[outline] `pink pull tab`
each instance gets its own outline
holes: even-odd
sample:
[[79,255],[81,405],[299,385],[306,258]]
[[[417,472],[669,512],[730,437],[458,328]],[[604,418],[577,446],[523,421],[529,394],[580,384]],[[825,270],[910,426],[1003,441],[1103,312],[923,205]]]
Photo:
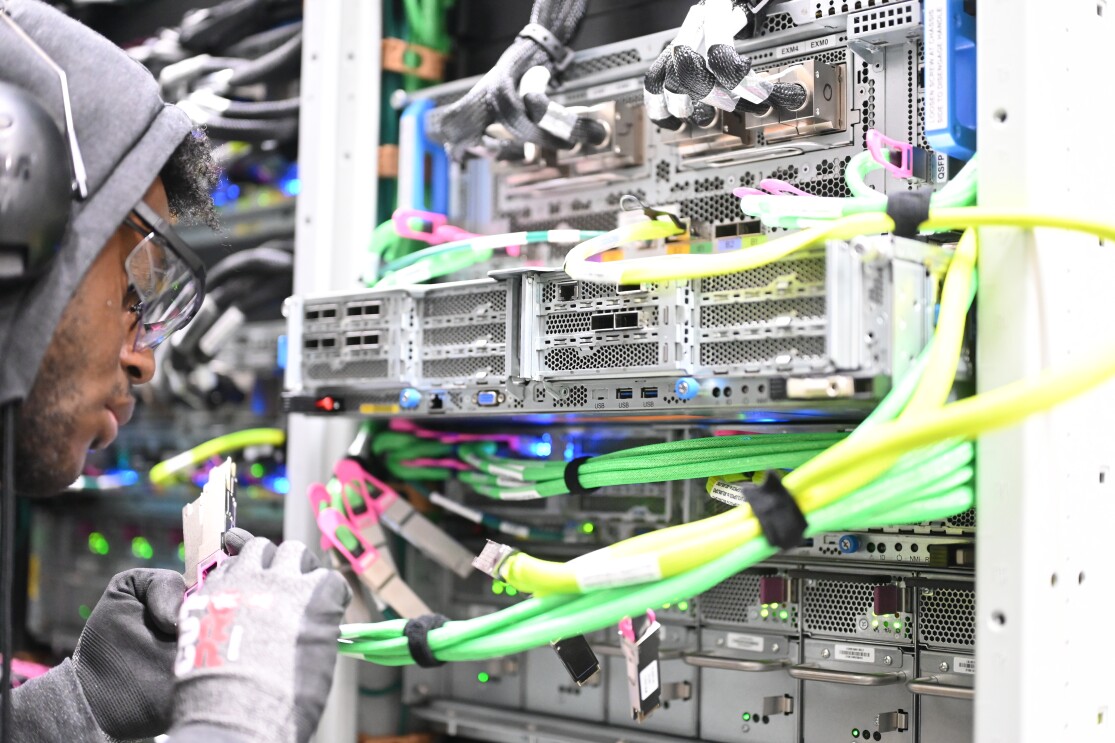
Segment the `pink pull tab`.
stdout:
[[[911,178],[913,174],[912,166],[913,156],[913,145],[887,137],[874,128],[867,132],[866,139],[867,149],[875,161],[898,178]],[[893,162],[896,154],[898,163]]]
[[[348,561],[358,575],[364,573],[379,557],[377,550],[364,539],[358,530],[335,508],[329,507],[324,509],[317,514],[317,525],[332,549],[334,549]],[[351,551],[337,535],[338,529],[343,527],[347,529],[356,541],[358,545],[356,551]]]

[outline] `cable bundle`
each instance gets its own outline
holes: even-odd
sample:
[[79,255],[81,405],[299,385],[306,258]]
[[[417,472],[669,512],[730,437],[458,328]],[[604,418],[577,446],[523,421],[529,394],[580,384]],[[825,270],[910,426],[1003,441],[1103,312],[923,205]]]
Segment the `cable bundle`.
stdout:
[[[462,98],[450,105],[430,111],[427,122],[428,132],[433,139],[446,145],[454,159],[463,160],[467,154],[494,155],[501,158],[521,158],[523,142],[553,149],[569,149],[579,142],[596,143],[602,142],[605,133],[599,123],[580,117],[549,99],[544,91],[553,73],[564,68],[572,54],[566,47],[585,14],[586,0],[536,0],[532,9],[530,23],[503,54],[493,68]],[[512,138],[512,142],[486,136],[488,127],[500,124]],[[532,68],[541,68],[540,72],[527,74]]]
[[753,73],[750,58],[735,51],[734,36],[757,19],[758,13],[768,4],[766,0],[707,0],[691,8],[677,36],[652,64],[644,79],[644,100],[649,118],[659,127],[678,130],[686,120],[702,128],[712,123],[716,109],[746,113],[764,114],[774,107],[787,110],[798,110],[806,102],[807,92],[801,84],[781,82],[775,77]]
[[292,141],[297,137],[299,97],[260,98],[258,92],[247,87],[265,85],[269,94],[284,94],[300,74],[302,41],[301,3],[294,0],[227,0],[215,7],[187,12],[178,28],[163,30],[159,36],[129,50],[129,54],[156,72],[165,98],[177,102],[213,139],[245,142]]

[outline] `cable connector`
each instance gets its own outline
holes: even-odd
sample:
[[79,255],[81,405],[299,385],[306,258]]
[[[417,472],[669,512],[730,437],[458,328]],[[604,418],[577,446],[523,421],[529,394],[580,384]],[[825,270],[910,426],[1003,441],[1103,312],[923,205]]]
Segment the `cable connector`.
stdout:
[[507,545],[488,540],[486,545],[481,552],[472,562],[473,567],[495,579],[503,579],[498,572],[507,558],[520,551]]

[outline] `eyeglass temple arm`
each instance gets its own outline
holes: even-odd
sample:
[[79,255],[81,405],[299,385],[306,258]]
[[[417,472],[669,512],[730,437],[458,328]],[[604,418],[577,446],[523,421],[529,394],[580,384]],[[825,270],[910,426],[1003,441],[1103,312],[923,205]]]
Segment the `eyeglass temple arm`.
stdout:
[[72,187],[79,200],[85,200],[88,196],[87,175],[75,131],[66,72],[15,22],[4,3],[0,0],[0,18],[54,70],[60,80],[66,134],[71,154]]

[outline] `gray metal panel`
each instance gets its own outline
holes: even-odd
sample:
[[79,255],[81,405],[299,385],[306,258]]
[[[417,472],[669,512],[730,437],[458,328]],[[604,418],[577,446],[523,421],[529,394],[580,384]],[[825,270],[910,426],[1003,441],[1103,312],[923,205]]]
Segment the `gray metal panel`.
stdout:
[[606,688],[603,678],[605,672],[602,665],[601,675],[579,688],[570,678],[553,650],[547,646],[527,652],[527,672],[524,681],[524,708],[531,711],[566,717],[588,722],[605,720]]
[[904,732],[893,731],[883,734],[883,740],[913,743],[915,736],[914,696],[906,689],[904,681],[913,678],[915,665],[913,656],[895,647],[880,646],[871,648],[872,660],[865,662],[842,662],[834,660],[842,644],[826,641],[806,640],[804,648],[805,662],[818,668],[846,673],[903,674],[895,683],[879,686],[865,686],[827,681],[806,680],[802,685],[802,743],[825,743],[836,740],[853,740],[852,729],[876,731],[876,715],[902,710],[909,715],[909,728]]
[[[771,671],[748,671],[701,667],[699,677],[700,739],[732,743],[739,741],[758,743],[792,743],[796,740],[800,706],[797,696],[797,682],[788,675],[784,668]],[[715,658],[771,661],[777,659],[789,662],[797,659],[799,644],[784,637],[747,637],[748,642],[742,642],[740,633],[704,629],[701,634],[701,654]],[[789,714],[763,715],[763,702],[766,697],[787,697],[792,699],[793,712]],[[764,642],[764,652],[749,652],[729,649],[729,644],[753,646],[756,640]]]
[[698,728],[698,701],[699,694],[698,669],[686,664],[679,658],[660,661],[660,681],[664,685],[688,681],[693,691],[692,699],[666,701],[641,724],[633,721],[628,694],[624,659],[620,657],[607,657],[604,680],[607,686],[608,705],[606,719],[612,725],[688,737],[696,737]]

